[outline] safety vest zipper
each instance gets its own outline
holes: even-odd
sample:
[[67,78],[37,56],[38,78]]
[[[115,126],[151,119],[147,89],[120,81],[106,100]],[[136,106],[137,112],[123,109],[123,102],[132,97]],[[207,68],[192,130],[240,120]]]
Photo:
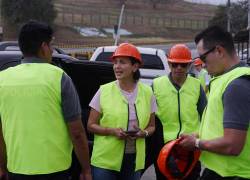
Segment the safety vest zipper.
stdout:
[[181,108],[180,105],[180,94],[178,89],[177,93],[178,92],[177,96],[178,100],[178,114],[179,126],[179,130],[177,134],[177,137],[175,138],[179,138],[180,133],[182,129],[181,115],[180,108]]

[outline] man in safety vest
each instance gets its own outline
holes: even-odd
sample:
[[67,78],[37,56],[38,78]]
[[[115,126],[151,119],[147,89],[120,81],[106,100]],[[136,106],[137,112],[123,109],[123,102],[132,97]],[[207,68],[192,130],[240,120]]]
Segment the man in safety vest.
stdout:
[[[156,99],[158,107],[158,111],[155,113],[161,122],[163,127],[163,132],[164,144],[172,140],[179,138],[179,135],[183,133],[193,133],[198,132],[200,124],[200,119],[202,115],[204,109],[206,105],[206,96],[199,80],[188,75],[187,74],[190,65],[192,61],[191,52],[187,46],[183,44],[175,44],[170,50],[168,57],[168,63],[171,70],[171,74],[154,79],[153,84],[153,89]],[[196,167],[187,179],[196,179],[199,177],[200,169],[200,163],[198,163]],[[156,168],[157,175],[157,179],[166,179],[159,173]]]
[[78,96],[71,79],[59,68],[50,64],[52,59],[52,50],[53,30],[47,25],[39,22],[31,21],[22,27],[19,35],[18,42],[24,57],[23,63],[19,65],[0,72],[0,165],[0,179],[21,180],[33,179],[54,180],[69,180],[69,170],[71,163],[72,147],[74,147],[75,152],[82,167],[82,172],[81,177],[85,180],[91,180],[91,173],[89,161],[89,155],[87,140],[81,118],[81,110]]
[[197,78],[199,79],[203,88],[206,94],[208,91],[208,87],[210,79],[210,75],[209,77],[207,70],[206,72],[206,69],[203,68],[203,64],[205,64],[199,59],[201,58],[197,58],[194,63],[194,66],[197,72],[196,77]]
[[210,83],[209,97],[207,107],[203,114],[201,126],[199,133],[199,137],[192,135],[182,135],[183,140],[179,143],[184,147],[190,149],[198,148],[203,151],[200,159],[206,168],[201,178],[202,180],[221,179],[250,179],[250,133],[249,129],[250,111],[250,69],[240,62],[235,50],[233,40],[231,34],[216,26],[212,26],[204,30],[195,37],[195,41],[197,45],[197,49],[201,59],[206,65],[209,74],[210,74],[214,77]]

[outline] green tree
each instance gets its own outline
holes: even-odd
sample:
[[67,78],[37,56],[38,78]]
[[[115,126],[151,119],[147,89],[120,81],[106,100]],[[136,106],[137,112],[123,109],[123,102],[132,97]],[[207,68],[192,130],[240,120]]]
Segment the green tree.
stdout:
[[[231,31],[234,33],[240,32],[239,31],[247,28],[248,6],[248,2],[247,0],[243,0],[236,3],[232,3],[230,8],[231,26]],[[210,20],[209,25],[218,25],[226,29],[227,27],[227,7],[225,6],[218,6],[217,10],[214,17]]]
[[54,8],[53,1],[54,0],[2,0],[2,5],[1,10],[2,8],[2,13],[5,23],[12,25],[17,27],[26,22],[30,20],[35,20],[48,23],[48,24],[52,25],[56,16],[56,12]]

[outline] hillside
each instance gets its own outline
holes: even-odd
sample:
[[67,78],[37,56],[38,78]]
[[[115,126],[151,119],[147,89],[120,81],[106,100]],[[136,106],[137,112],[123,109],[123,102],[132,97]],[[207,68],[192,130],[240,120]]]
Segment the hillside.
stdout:
[[[217,6],[190,3],[182,0],[126,0],[124,13],[121,27],[134,34],[130,36],[122,36],[120,41],[126,41],[143,44],[160,43],[183,40],[188,41],[192,40],[196,33],[208,26],[208,22],[213,16]],[[114,43],[113,34],[106,34],[108,37],[84,37],[72,27],[94,27],[102,32],[105,28],[109,28],[113,29],[114,25],[117,25],[123,0],[54,0],[57,17],[55,21],[56,39],[56,44],[73,44],[89,46],[109,45]],[[4,37],[5,40],[14,40],[16,35],[15,30],[9,28]]]
[[[216,7],[211,5],[197,4],[190,3],[182,0],[158,0],[159,3],[152,4],[153,0],[126,0],[122,27],[133,33],[133,37],[157,37],[164,38],[168,40],[182,39],[187,40],[192,39],[196,33],[207,26],[209,20],[213,17]],[[76,31],[71,29],[72,26],[104,28],[113,28],[114,25],[118,23],[120,11],[123,0],[55,0],[55,6],[58,13],[58,17],[56,21],[58,26],[57,31],[57,39],[64,41],[73,41],[77,38],[77,42],[83,41],[86,43],[94,41],[98,38],[93,38],[81,37]],[[99,38],[102,42],[113,42],[112,36],[107,38]],[[131,37],[126,37],[128,41]]]
[[[208,5],[191,3],[181,0],[168,0],[162,1],[158,0],[160,3],[153,4],[151,0],[127,0],[125,3],[126,7],[126,11],[130,13],[137,13],[137,14],[141,13],[147,15],[154,14],[174,16],[176,15],[182,17],[189,16],[189,18],[198,18],[209,17],[213,16],[214,11],[216,7],[211,5]],[[54,0],[58,4],[66,5],[66,11],[83,12],[81,11],[96,12],[107,12],[116,14],[120,12],[121,5],[122,0]]]

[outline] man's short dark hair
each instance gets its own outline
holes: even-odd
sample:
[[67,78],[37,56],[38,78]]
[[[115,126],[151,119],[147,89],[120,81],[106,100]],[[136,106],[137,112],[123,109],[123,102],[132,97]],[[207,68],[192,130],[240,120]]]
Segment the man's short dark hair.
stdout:
[[32,55],[36,56],[43,42],[49,43],[52,39],[53,35],[53,31],[51,27],[49,25],[39,22],[35,21],[31,21],[23,25],[19,33],[18,41],[20,49],[24,55]]
[[231,55],[235,52],[234,44],[233,42],[233,38],[231,34],[220,27],[218,26],[211,26],[201,32],[195,36],[195,43],[197,44],[201,41],[199,40],[203,40],[203,43],[204,49],[210,49],[216,46],[217,45],[219,45],[225,48],[227,52]]

